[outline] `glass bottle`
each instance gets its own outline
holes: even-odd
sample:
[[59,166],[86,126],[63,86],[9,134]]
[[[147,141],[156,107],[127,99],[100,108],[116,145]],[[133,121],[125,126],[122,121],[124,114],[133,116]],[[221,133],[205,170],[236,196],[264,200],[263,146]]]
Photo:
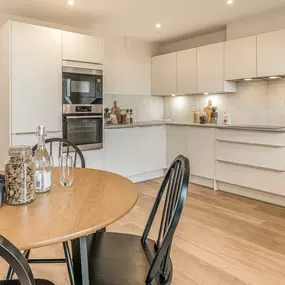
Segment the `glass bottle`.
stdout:
[[44,125],[40,125],[37,129],[36,134],[38,143],[34,158],[36,166],[36,192],[39,193],[43,193],[48,192],[51,188],[51,184],[52,180],[51,173],[52,161],[46,148],[45,141],[46,134]]
[[134,121],[133,116],[133,109],[130,109],[130,124],[133,124]]
[[126,120],[126,124],[130,124],[130,111],[131,110],[127,109]]

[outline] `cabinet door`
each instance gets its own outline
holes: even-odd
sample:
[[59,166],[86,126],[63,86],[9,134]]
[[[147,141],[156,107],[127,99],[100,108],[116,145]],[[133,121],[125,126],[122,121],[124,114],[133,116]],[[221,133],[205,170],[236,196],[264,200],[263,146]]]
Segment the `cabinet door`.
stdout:
[[198,87],[198,93],[209,93],[224,92],[224,43],[220,43],[211,45],[201,47],[197,49],[197,65]]
[[188,49],[190,50],[181,51],[177,53],[177,93],[180,94],[193,94],[197,93],[197,49]]
[[101,150],[89,150],[83,151],[84,159],[85,157],[86,167],[88,168],[102,170],[106,169],[105,168],[105,162],[104,149],[99,149]]
[[167,54],[159,56],[153,57],[152,60],[152,95],[167,95],[176,94],[176,53],[170,53],[172,54]]
[[104,52],[104,43],[102,39],[90,36],[62,31],[63,54],[63,59],[68,60],[84,62],[91,63],[103,64]]
[[191,174],[198,176],[207,178],[214,179],[215,169],[215,128],[206,129],[202,127],[188,127],[188,156],[190,163],[191,170]]
[[188,157],[188,127],[186,126],[173,126],[167,125],[166,128],[166,161],[167,167],[169,167],[173,160],[180,154],[185,156]]
[[115,129],[105,130],[105,170],[112,172],[128,177],[134,175],[160,170],[165,168],[166,164],[165,159],[166,150],[165,135],[165,126],[157,126],[155,127],[144,127]]
[[262,34],[257,36],[257,76],[259,77],[279,75],[285,75],[285,56],[284,52],[285,48],[285,30],[275,31],[270,33]]
[[252,37],[243,38],[226,42],[225,45],[225,80],[231,80],[249,78],[255,78],[257,75],[257,36],[250,36]]
[[12,22],[12,76],[11,80],[12,88],[12,133],[35,132],[37,125],[42,124],[46,126],[47,131],[57,131],[62,129],[61,117],[62,101],[62,67],[61,52],[62,48],[61,41],[61,31],[53,29],[22,23]]

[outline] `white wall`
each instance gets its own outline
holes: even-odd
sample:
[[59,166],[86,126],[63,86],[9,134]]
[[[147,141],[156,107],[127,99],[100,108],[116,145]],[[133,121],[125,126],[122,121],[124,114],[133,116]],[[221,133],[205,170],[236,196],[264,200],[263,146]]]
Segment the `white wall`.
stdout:
[[230,40],[234,39],[268,32],[280,29],[285,29],[285,8],[280,8],[282,9],[277,9],[265,12],[254,16],[243,18],[227,25],[227,39]]
[[215,43],[222,42],[226,40],[227,33],[226,30],[216,32],[212,33],[201,36],[194,37],[187,39],[178,41],[171,43],[160,44],[159,48],[158,48],[153,52],[157,54],[155,55],[169,53],[187,49],[198,47]]
[[164,118],[176,121],[184,121],[193,122],[192,109],[198,108],[202,112],[209,99],[213,100],[213,105],[219,107],[219,123],[223,123],[223,112],[229,112],[232,118],[232,124],[271,125],[280,125],[285,126],[285,79],[279,79],[281,80],[267,81],[262,81],[240,82],[237,85],[237,93],[231,94],[224,94],[192,96],[164,97]]

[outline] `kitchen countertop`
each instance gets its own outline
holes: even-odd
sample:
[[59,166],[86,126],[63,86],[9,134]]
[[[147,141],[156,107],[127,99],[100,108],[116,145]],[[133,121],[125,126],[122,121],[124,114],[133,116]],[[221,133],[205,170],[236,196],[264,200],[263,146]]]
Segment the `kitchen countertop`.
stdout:
[[198,124],[186,122],[179,122],[164,120],[160,120],[162,121],[152,121],[136,122],[133,124],[115,124],[105,125],[105,129],[116,129],[125,128],[146,127],[166,125],[188,126],[206,128],[216,128],[221,129],[240,130],[256,131],[273,132],[278,132],[285,133],[285,124],[284,126],[256,125],[232,125],[228,126],[224,125],[208,124]]

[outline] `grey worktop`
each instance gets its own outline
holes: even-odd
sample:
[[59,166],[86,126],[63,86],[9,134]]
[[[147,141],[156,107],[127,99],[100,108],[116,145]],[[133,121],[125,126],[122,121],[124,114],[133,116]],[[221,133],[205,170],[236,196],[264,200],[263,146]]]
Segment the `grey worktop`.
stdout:
[[188,126],[206,128],[215,128],[222,129],[239,130],[257,131],[272,132],[278,132],[285,133],[285,125],[283,126],[278,126],[250,125],[231,125],[231,126],[212,124],[197,124],[186,122],[177,122],[165,120],[161,120],[163,121],[154,121],[136,122],[133,124],[115,124],[105,125],[105,129],[115,129],[124,128],[145,127],[167,125]]
[[165,125],[165,121],[161,120],[162,121],[150,121],[136,122],[132,124],[105,124],[105,129],[113,129],[128,128],[143,127],[158,126]]

